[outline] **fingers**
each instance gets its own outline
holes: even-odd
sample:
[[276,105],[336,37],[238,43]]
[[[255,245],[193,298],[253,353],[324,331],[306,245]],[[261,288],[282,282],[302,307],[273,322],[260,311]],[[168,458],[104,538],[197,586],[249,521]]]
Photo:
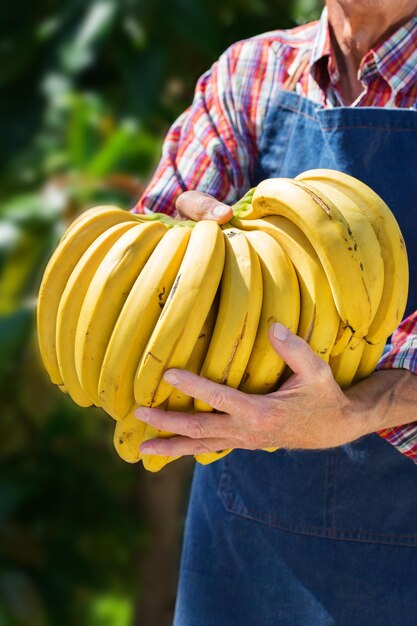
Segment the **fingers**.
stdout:
[[176,208],[180,215],[192,220],[197,221],[205,219],[215,220],[220,224],[224,224],[228,222],[232,219],[233,215],[232,209],[227,205],[218,201],[214,197],[202,192],[192,190],[182,193],[177,199],[176,204]]
[[228,415],[223,415],[211,413],[204,413],[190,414],[178,412],[167,411],[155,408],[151,409],[142,407],[135,411],[135,416],[139,419],[149,424],[158,429],[195,439],[212,438],[224,438],[233,436],[233,419]]
[[214,382],[187,371],[176,369],[170,369],[164,375],[164,380],[187,395],[200,400],[210,405],[215,409],[224,413],[228,413],[240,417],[246,415],[252,403],[251,396],[235,389]]
[[276,323],[271,327],[269,335],[272,344],[274,348],[292,370],[296,374],[301,375],[305,382],[317,382],[318,379],[332,377],[330,368],[310,347],[304,340],[291,332],[284,326],[280,323]]
[[141,454],[155,454],[165,456],[174,456],[195,455],[220,451],[225,450],[231,447],[230,441],[224,439],[210,438],[201,440],[178,436],[165,439],[152,439],[141,444],[140,449]]

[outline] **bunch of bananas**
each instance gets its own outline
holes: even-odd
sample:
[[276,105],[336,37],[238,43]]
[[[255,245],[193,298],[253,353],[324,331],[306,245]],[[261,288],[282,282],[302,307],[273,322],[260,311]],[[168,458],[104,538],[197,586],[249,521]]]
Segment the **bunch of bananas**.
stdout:
[[[328,362],[338,383],[343,388],[373,372],[389,336],[398,325],[404,313],[408,290],[408,266],[404,242],[395,218],[380,197],[359,180],[333,170],[312,170],[292,179],[267,179],[251,190],[235,206],[232,222],[221,228],[213,221],[180,221],[161,215],[136,215],[111,206],[98,207],[82,214],[68,229],[46,268],[38,299],[38,332],[41,357],[52,381],[81,406],[100,405],[116,422],[114,442],[120,456],[130,462],[140,461],[139,443],[156,436],[170,436],[137,420],[132,413],[139,406],[159,406],[178,411],[212,411],[211,407],[172,388],[161,377],[169,367],[183,368],[248,393],[263,394],[277,388],[286,365],[269,344],[268,329],[277,320],[305,339],[319,356]],[[173,458],[143,455],[143,465],[154,472]],[[229,450],[197,456],[197,460],[206,464],[227,454]]]

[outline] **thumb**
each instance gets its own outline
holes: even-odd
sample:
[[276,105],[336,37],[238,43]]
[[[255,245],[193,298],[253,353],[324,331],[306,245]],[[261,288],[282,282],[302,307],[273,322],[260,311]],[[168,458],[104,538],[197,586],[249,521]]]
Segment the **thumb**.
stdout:
[[220,224],[224,224],[228,222],[232,219],[233,215],[232,209],[227,205],[218,201],[216,198],[208,194],[194,190],[184,192],[177,197],[176,204],[176,208],[180,215],[192,220],[197,221],[208,219],[214,220]]
[[317,381],[317,376],[330,370],[328,364],[323,361],[310,347],[305,340],[293,333],[281,323],[276,323],[271,326],[269,333],[269,337],[272,345],[276,351],[291,369],[296,374],[302,377],[305,382],[310,382]]

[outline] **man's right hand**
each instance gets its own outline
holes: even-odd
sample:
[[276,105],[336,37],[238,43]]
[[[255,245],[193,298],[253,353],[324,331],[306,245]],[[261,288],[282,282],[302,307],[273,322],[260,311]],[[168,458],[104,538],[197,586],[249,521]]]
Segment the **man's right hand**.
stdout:
[[224,224],[228,222],[232,219],[233,215],[232,209],[227,205],[218,201],[212,196],[202,192],[192,190],[184,192],[176,199],[176,208],[180,216],[186,219],[190,219],[195,221],[206,220],[215,220],[220,224]]

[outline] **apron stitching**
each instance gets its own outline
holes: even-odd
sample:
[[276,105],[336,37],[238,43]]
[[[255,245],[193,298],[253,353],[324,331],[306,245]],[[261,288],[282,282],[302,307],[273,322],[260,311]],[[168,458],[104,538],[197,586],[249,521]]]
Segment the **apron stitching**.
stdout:
[[368,129],[385,131],[394,132],[408,132],[412,131],[417,133],[417,128],[412,127],[408,128],[407,127],[399,128],[391,128],[388,124],[387,126],[359,125],[346,125],[344,126],[337,125],[333,126],[320,126],[323,131],[334,131],[358,129]]
[[[289,105],[285,104],[280,106],[281,109],[290,111],[310,120],[317,124],[319,124],[318,120],[312,116],[298,109],[294,108]],[[291,92],[287,92],[285,93],[289,93]]]
[[267,518],[261,517],[255,512],[246,507],[239,509],[234,509],[230,508],[223,503],[228,513],[239,516],[245,519],[284,531],[302,535],[312,535],[318,537],[343,541],[350,541],[364,543],[383,543],[389,545],[399,545],[398,540],[403,540],[402,545],[409,546],[417,546],[417,538],[413,535],[405,535],[393,533],[377,533],[364,530],[353,530],[325,529],[315,526],[300,526],[295,523],[288,523],[280,522],[279,518],[270,518],[266,521]]
[[[332,539],[366,542],[373,542],[384,543],[398,545],[398,540],[404,540],[405,544],[410,546],[417,545],[417,536],[413,534],[389,533],[379,533],[365,529],[340,529],[335,525],[330,528],[328,526],[323,528],[309,524],[297,524],[296,522],[286,521],[281,518],[266,514],[262,514],[248,507],[243,501],[238,489],[233,488],[232,474],[226,466],[226,459],[221,474],[217,493],[226,511],[231,514],[237,515],[246,519],[272,527],[293,533],[311,535]],[[232,498],[234,492],[236,498]]]
[[334,459],[334,471],[333,475],[334,479],[333,498],[332,515],[332,528],[333,532],[337,532],[336,521],[336,503],[337,485],[338,459],[339,455],[339,451],[336,451],[336,453]]
[[327,511],[328,489],[329,465],[330,460],[327,457],[326,462],[324,480],[324,498],[323,519],[323,525],[326,530],[327,530],[327,516],[326,511]]

